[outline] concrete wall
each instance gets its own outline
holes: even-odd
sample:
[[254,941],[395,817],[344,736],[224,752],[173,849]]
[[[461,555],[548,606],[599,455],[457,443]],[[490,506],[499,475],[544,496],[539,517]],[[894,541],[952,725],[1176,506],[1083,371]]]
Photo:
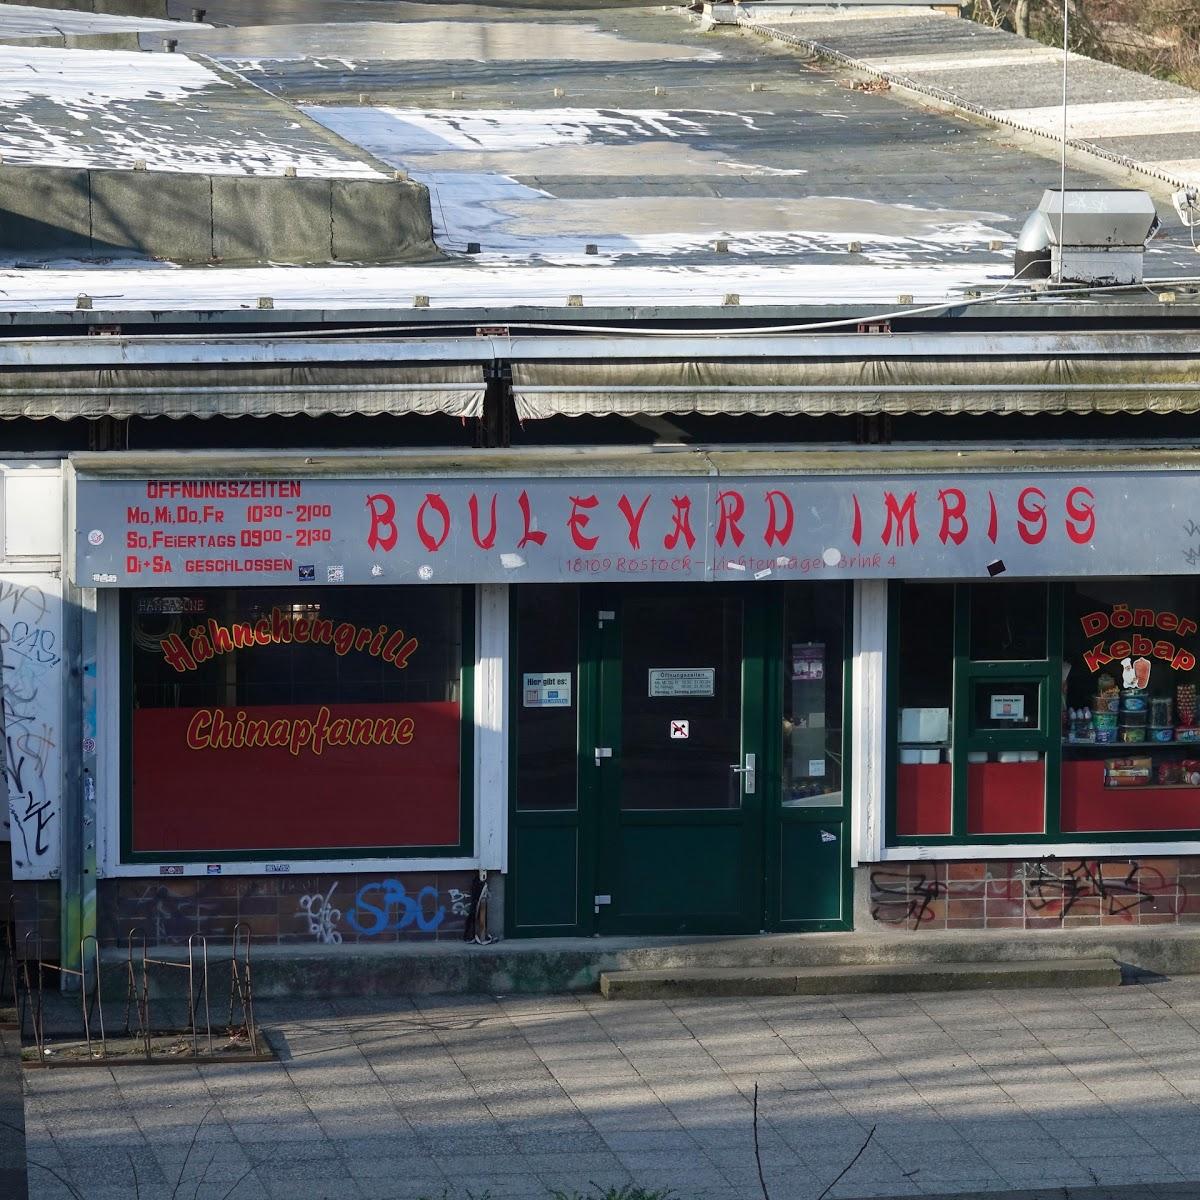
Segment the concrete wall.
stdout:
[[138,32],[112,33],[56,34],[11,37],[0,34],[0,44],[20,46],[44,46],[104,50],[141,51],[141,42]]
[[318,263],[334,261],[428,261],[439,257],[433,242],[428,189],[407,179],[349,180],[84,169],[0,164],[0,253],[36,257],[54,255],[93,257],[142,255],[180,262],[254,262]]
[[860,932],[888,930],[930,931],[953,930],[1064,929],[1111,926],[1200,924],[1200,858],[1165,855],[1153,858],[1100,860],[1063,859],[886,863],[863,865],[856,873],[855,929]]
[[[6,2],[29,6],[58,8],[64,10],[165,19],[169,17],[167,0],[8,0]],[[203,7],[202,0],[197,0],[197,7]]]

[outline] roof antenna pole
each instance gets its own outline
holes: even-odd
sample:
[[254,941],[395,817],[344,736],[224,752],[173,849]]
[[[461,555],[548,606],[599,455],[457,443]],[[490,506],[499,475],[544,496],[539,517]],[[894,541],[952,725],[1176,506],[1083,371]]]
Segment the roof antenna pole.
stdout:
[[1067,142],[1068,134],[1068,78],[1069,44],[1068,40],[1069,22],[1069,0],[1063,0],[1063,50],[1062,73],[1062,142],[1060,166],[1060,205],[1059,256],[1058,283],[1062,283],[1062,249],[1065,239],[1065,209]]

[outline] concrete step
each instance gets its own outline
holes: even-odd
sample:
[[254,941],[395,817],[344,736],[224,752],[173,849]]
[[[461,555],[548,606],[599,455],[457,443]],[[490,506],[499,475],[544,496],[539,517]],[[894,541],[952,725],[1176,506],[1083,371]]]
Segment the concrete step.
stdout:
[[[1125,967],[1125,974],[1200,975],[1200,925],[1133,925],[1061,930],[1039,930],[770,934],[740,937],[623,937],[504,940],[484,947],[455,940],[325,945],[315,943],[253,946],[253,977],[256,996],[309,997],[433,994],[498,994],[597,991],[602,973],[724,968],[753,972],[761,968],[828,971],[837,967],[902,967],[916,965],[1057,962],[1075,959],[1114,960]],[[103,985],[104,997],[123,1004],[126,987],[126,949],[105,947]],[[213,992],[229,987],[229,944],[213,941],[207,945]],[[164,967],[152,973],[151,991],[174,995],[178,972]],[[155,946],[154,957],[187,961],[184,945]]]
[[754,967],[696,967],[667,970],[631,970],[603,972],[600,977],[600,992],[608,999],[664,999],[780,995],[822,995],[1035,987],[1049,988],[1119,986],[1123,975],[1116,960],[1100,958],[1074,958],[1054,960],[978,963],[962,962],[854,965],[815,967],[776,966]]

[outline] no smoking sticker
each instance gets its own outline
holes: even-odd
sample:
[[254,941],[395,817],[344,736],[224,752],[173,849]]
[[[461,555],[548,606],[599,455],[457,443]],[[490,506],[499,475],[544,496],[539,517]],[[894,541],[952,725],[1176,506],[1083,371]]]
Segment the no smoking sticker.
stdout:
[[689,720],[672,720],[670,723],[670,739],[688,739],[690,735],[690,724]]

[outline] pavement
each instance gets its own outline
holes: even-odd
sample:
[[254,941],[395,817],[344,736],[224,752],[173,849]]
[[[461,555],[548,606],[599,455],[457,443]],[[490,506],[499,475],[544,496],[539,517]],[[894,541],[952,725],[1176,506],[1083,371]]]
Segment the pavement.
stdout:
[[21,1069],[19,1065],[20,1043],[19,1035],[14,1031],[0,1029],[0,1196],[7,1200],[27,1200],[26,1170]]
[[673,1189],[678,1200],[739,1200],[762,1197],[754,1149],[753,1094],[757,1083],[759,1152],[769,1200],[964,1194],[1032,1194],[1064,1200],[1200,1196],[1200,1110],[1200,989],[1188,979],[1099,990],[1042,990],[889,996],[608,1002],[594,995],[263,1001],[258,1013],[281,1057],[271,1064],[62,1069],[25,1073],[31,1200],[279,1200],[540,1198],[623,1185]]

